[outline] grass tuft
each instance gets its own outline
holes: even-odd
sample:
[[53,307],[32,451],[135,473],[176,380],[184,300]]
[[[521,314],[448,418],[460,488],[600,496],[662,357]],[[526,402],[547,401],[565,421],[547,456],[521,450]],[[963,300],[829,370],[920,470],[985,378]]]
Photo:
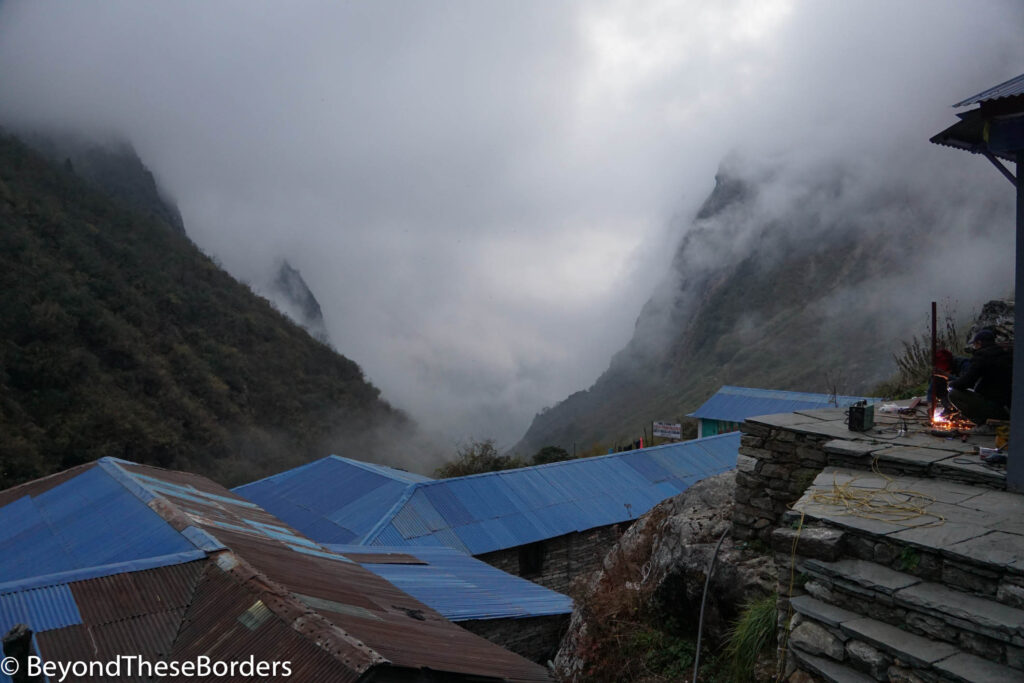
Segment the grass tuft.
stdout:
[[777,595],[773,593],[763,598],[749,602],[744,608],[740,616],[730,631],[725,651],[730,681],[741,682],[753,680],[755,668],[759,657],[775,645],[777,617],[776,606]]

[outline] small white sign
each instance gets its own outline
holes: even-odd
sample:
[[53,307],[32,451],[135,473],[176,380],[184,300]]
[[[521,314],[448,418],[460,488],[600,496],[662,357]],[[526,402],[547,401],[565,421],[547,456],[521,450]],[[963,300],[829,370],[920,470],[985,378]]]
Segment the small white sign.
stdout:
[[653,428],[652,432],[654,436],[677,440],[681,440],[681,424],[677,423],[653,422]]

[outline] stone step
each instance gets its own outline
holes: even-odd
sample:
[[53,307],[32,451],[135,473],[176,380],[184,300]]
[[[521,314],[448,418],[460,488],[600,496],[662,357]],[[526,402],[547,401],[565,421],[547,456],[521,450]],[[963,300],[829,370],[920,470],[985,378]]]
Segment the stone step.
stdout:
[[829,683],[875,683],[875,679],[858,672],[832,660],[804,653],[798,650],[793,650],[794,655],[804,669],[812,672]]
[[1006,486],[1005,466],[994,466],[986,464],[979,458],[978,446],[992,447],[995,441],[981,443],[982,437],[974,437],[974,441],[967,443],[952,439],[938,439],[928,436],[919,436],[913,441],[888,442],[836,439],[823,444],[829,465],[865,471],[874,471],[897,476],[914,476],[1003,490]]
[[[1004,575],[1020,577],[1024,586],[1024,495],[947,481],[912,477],[893,477],[846,468],[826,467],[784,518],[788,523],[810,525],[817,523],[844,530],[874,543],[882,540],[892,548],[908,548],[930,554],[951,565],[958,565],[998,578]],[[919,511],[900,514],[884,506],[888,502],[908,505]]]
[[[810,670],[830,681],[890,680],[890,666],[896,666],[927,678],[950,681],[1011,681],[1024,680],[1021,671],[964,652],[953,645],[914,634],[897,627],[827,603],[808,595],[793,597],[790,602],[794,612],[804,619],[791,634],[789,648],[795,657]],[[835,638],[829,643],[829,635]]]
[[858,614],[901,626],[905,630],[953,645],[966,652],[1003,662],[1012,668],[1024,669],[1024,611],[1007,605],[861,560],[845,560],[830,562],[809,559],[802,562],[799,569],[812,579],[804,585],[805,590],[843,612],[848,610]]

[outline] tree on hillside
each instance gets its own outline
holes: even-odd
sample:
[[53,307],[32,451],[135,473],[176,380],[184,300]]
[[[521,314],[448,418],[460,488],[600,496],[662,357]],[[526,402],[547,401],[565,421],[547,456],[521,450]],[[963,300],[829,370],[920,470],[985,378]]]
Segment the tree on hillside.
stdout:
[[563,448],[555,446],[545,446],[538,450],[531,458],[531,464],[538,465],[552,463],[571,459],[572,456]]
[[455,460],[445,464],[435,470],[434,475],[438,478],[449,478],[522,467],[526,465],[523,461],[516,457],[502,456],[495,446],[493,438],[483,440],[472,440],[457,447]]

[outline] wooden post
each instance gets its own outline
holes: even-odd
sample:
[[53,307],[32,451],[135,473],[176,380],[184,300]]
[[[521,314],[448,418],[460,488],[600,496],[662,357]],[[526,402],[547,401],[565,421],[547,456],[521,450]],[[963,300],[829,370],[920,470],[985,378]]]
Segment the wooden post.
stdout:
[[1015,324],[1011,414],[1011,430],[1007,468],[1007,489],[1024,493],[1024,178],[1021,173],[1024,169],[1024,150],[1016,150],[1016,222],[1015,307],[1014,318]]
[[935,413],[937,400],[935,382],[936,375],[937,349],[937,310],[936,303],[934,300],[931,304],[931,376],[929,386],[931,387],[928,419],[930,423]]

